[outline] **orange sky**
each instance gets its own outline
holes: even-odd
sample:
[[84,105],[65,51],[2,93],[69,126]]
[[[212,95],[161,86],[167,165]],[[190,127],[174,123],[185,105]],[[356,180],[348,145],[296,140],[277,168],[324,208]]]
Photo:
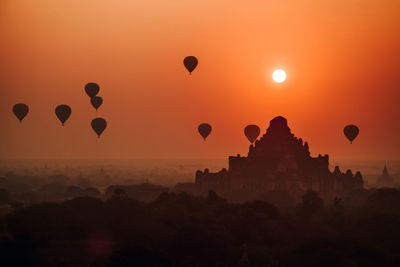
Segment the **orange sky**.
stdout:
[[[252,1],[166,0],[131,1],[110,0],[1,0],[0,5],[0,158],[223,158],[228,155],[247,152],[248,143],[243,134],[243,128],[248,124],[258,124],[264,133],[270,119],[277,115],[285,115],[294,134],[309,141],[311,154],[327,153],[334,159],[400,159],[400,0],[256,0]],[[82,88],[88,82],[98,82],[105,102],[96,114]],[[60,103],[72,106],[72,114],[65,127],[61,127],[54,114],[54,107]],[[109,125],[99,141],[90,127],[90,121],[98,115],[107,119]],[[21,126],[11,111],[13,105],[19,102],[27,103],[31,110]],[[360,126],[360,134],[353,145],[349,145],[342,132],[344,126],[350,123]],[[181,60],[189,54],[199,57],[199,65],[191,77],[184,68]],[[276,67],[283,67],[288,73],[288,81],[279,85],[272,83],[270,76]],[[213,127],[213,131],[205,144],[197,133],[197,124],[208,121]]]

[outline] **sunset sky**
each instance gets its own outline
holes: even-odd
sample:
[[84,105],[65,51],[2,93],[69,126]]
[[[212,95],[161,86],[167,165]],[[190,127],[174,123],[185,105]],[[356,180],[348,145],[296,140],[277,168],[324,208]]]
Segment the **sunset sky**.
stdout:
[[[249,143],[242,133],[246,124],[258,124],[264,134],[271,118],[280,115],[286,117],[293,133],[309,142],[312,155],[328,154],[335,159],[367,159],[400,160],[400,0],[258,0],[247,1],[223,0],[112,0],[0,0],[0,158],[26,159],[62,158],[224,158],[230,155],[247,153]],[[92,108],[83,86],[89,82],[98,82],[104,102],[98,113]],[[54,108],[60,104],[71,105],[72,115],[63,128],[54,113]],[[30,112],[21,125],[12,113],[13,104],[22,102],[29,105]],[[96,117],[105,117],[109,126],[98,140],[89,123]],[[361,130],[358,137],[351,146],[342,131],[348,124],[357,124]],[[190,77],[182,63],[184,56],[195,55],[200,63]],[[205,143],[197,132],[197,125],[204,122],[210,123],[214,129]],[[282,67],[287,73],[288,80],[280,85],[271,80],[272,71]]]

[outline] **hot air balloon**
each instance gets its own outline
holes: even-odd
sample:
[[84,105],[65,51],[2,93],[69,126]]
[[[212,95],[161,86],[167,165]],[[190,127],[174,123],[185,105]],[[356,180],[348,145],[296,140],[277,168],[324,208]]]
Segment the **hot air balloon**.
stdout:
[[205,141],[206,139],[209,135],[210,134],[212,129],[211,125],[210,125],[206,123],[203,123],[198,126],[198,131]]
[[359,128],[357,126],[353,125],[347,125],[344,129],[344,133],[347,138],[348,140],[349,138],[350,143],[358,136],[359,132]]
[[69,117],[70,117],[71,113],[71,108],[69,106],[65,105],[60,105],[56,107],[55,111],[56,115],[61,122],[62,124],[63,127],[64,125],[64,124]]
[[105,119],[101,118],[96,118],[92,120],[91,124],[92,128],[98,136],[99,139],[100,137],[100,136],[106,128],[107,127],[107,123]]
[[250,142],[250,143],[254,143],[254,142],[258,137],[260,133],[260,128],[256,125],[249,125],[244,128],[244,133],[247,138]]
[[97,110],[98,110],[98,108],[102,105],[103,101],[103,99],[101,97],[97,96],[91,98],[91,103],[93,107]]
[[98,84],[96,83],[89,83],[85,85],[85,91],[90,98],[91,98],[95,97],[98,93],[100,89]]
[[189,57],[185,57],[183,62],[184,64],[184,65],[189,72],[191,74],[196,67],[197,67],[198,63],[198,61],[196,57],[192,56],[187,56]]
[[15,116],[19,119],[20,123],[22,123],[22,121],[28,113],[29,112],[29,108],[26,104],[20,103],[13,105],[13,112]]

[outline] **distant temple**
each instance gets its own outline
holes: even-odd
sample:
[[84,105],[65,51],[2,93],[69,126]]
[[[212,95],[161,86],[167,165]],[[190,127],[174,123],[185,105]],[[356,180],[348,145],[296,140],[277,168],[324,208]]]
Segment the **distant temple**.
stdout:
[[309,147],[307,142],[303,143],[303,140],[294,136],[287,124],[287,120],[283,117],[279,116],[270,121],[270,124],[265,134],[258,140],[249,147],[248,157],[238,155],[229,157],[229,166],[228,170],[224,168],[217,173],[210,173],[208,169],[196,172],[195,184],[198,191],[202,194],[212,190],[222,195],[228,195],[234,192],[248,193],[254,195],[277,190],[282,191],[286,191],[296,196],[301,196],[308,190],[312,190],[317,192],[322,196],[340,196],[363,188],[363,179],[360,171],[353,175],[350,169],[346,173],[342,173],[337,166],[332,173],[329,169],[329,159],[328,155],[313,157],[310,156]]
[[389,175],[386,164],[385,163],[384,168],[382,174],[379,178],[378,176],[377,185],[379,187],[392,187],[394,186],[394,182],[393,178]]

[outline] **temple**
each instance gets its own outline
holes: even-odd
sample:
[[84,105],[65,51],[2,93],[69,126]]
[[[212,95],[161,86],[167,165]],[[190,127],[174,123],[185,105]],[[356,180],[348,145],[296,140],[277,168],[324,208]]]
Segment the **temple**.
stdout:
[[286,191],[293,195],[298,197],[304,194],[308,190],[312,190],[317,192],[322,196],[329,196],[334,197],[344,195],[355,190],[363,189],[363,179],[361,173],[357,172],[354,176],[350,169],[342,173],[337,165],[332,173],[329,168],[329,159],[328,155],[320,155],[317,157],[310,156],[308,143],[299,138],[295,137],[288,126],[287,121],[284,117],[279,116],[270,121],[270,124],[265,134],[258,140],[250,146],[247,157],[238,155],[229,157],[229,166],[228,170],[224,168],[217,173],[210,173],[208,169],[196,172],[195,184],[197,191],[203,194],[211,190],[225,196],[235,192],[240,192],[255,195],[271,191]]
[[378,177],[377,182],[377,186],[380,187],[394,187],[395,185],[393,178],[390,176],[387,167],[385,163],[384,168],[382,172],[382,175]]

